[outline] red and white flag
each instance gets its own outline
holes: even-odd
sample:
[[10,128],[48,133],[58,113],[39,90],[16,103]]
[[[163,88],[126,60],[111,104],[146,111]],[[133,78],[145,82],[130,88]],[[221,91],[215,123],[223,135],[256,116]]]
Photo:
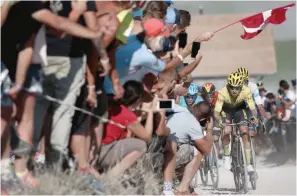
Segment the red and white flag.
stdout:
[[269,23],[277,25],[283,23],[286,19],[286,12],[288,8],[295,6],[295,2],[286,6],[284,6],[270,10],[261,13],[245,18],[241,20],[240,21],[243,26],[245,33],[240,37],[246,40],[251,39],[257,35],[262,32],[262,31]]

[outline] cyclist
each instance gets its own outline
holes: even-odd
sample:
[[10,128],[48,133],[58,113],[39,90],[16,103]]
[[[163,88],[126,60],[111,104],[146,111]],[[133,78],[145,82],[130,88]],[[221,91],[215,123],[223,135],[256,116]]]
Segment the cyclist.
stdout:
[[[212,113],[215,106],[216,100],[217,102],[218,93],[215,88],[214,84],[210,83],[205,83],[201,88],[201,97],[210,104],[210,105],[212,109]],[[213,130],[212,135],[213,133],[213,139],[217,149],[220,150],[219,145],[219,138],[221,129],[218,124],[218,122],[214,120],[213,122],[214,122],[212,127],[208,127],[212,130]],[[220,152],[219,154],[221,154]],[[221,157],[220,155],[219,157]]]
[[[215,105],[214,114],[215,119],[222,124],[222,120],[225,121],[226,126],[225,126],[223,134],[223,141],[224,155],[223,159],[224,163],[224,167],[229,170],[231,169],[230,156],[229,146],[230,140],[231,126],[227,126],[231,121],[233,116],[235,123],[247,120],[246,109],[247,104],[252,114],[251,122],[257,123],[256,110],[251,91],[247,86],[243,85],[243,79],[242,75],[238,72],[233,72],[228,76],[227,81],[227,85],[219,91],[218,97],[217,101]],[[248,164],[247,169],[249,173],[255,171],[251,163],[251,154],[250,143],[248,139],[248,127],[242,124],[239,128],[242,134],[243,141],[245,148],[246,159]]]
[[[244,85],[248,87],[251,91],[253,96],[254,101],[260,114],[263,119],[263,121],[266,121],[267,117],[267,115],[264,108],[257,84],[254,83],[249,80],[250,78],[248,69],[244,68],[245,67],[241,67],[237,69],[237,72],[241,74],[243,78]],[[254,136],[256,132],[255,128],[257,128],[253,125],[252,125],[250,126],[249,127],[249,132],[250,136]],[[247,111],[248,117],[252,116],[251,115],[251,113],[248,109]]]
[[217,99],[218,93],[216,90],[215,86],[211,83],[206,83],[202,86],[201,91],[201,96],[204,100],[208,101],[209,104],[213,107],[214,107]]
[[188,93],[185,97],[183,96],[180,97],[180,100],[179,105],[186,107],[192,114],[192,109],[194,105],[199,103],[200,102],[204,100],[198,95],[199,91],[199,89],[197,85],[193,83],[192,82],[188,88]]

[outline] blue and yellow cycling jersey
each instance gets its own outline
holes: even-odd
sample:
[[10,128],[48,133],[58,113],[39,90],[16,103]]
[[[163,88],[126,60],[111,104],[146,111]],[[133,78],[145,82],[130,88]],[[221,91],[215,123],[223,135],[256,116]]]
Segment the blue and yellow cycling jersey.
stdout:
[[[188,103],[187,105],[186,98],[184,96],[180,96],[180,100],[179,105],[180,105],[184,107],[188,108]],[[204,101],[202,97],[201,96],[197,96],[196,100],[195,100],[194,104],[197,104],[203,101]]]

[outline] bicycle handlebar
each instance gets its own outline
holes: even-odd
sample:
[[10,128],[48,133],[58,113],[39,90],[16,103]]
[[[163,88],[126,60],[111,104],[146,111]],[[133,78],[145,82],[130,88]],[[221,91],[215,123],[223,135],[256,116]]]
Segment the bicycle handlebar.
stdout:
[[231,123],[227,125],[225,123],[221,124],[224,126],[222,127],[229,126],[235,126],[246,125],[246,126],[250,123],[252,122],[249,121],[242,121],[238,123]]

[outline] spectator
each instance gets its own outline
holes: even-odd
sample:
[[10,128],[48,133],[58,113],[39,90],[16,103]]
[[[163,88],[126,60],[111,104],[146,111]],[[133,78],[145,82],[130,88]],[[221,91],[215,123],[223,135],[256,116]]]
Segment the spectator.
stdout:
[[[165,20],[166,26],[169,30],[171,33],[175,32],[178,26],[179,24],[180,26],[181,18],[180,20],[180,15],[179,11],[175,8],[174,8],[168,7],[170,8],[167,8]],[[177,35],[176,33],[175,35]]]
[[[143,126],[138,122],[137,117],[133,111],[139,110],[141,104],[144,91],[143,86],[140,82],[134,81],[128,81],[124,86],[125,92],[123,97],[116,103],[113,99],[109,104],[109,120],[123,125],[127,128],[121,128],[114,124],[108,123],[102,140],[102,145],[100,150],[100,154],[98,162],[99,167],[104,169],[113,168],[108,173],[112,176],[118,176],[139,159],[146,151],[146,142],[151,140],[153,129],[153,114],[156,109],[156,105],[157,99],[154,100],[152,106],[149,108],[142,108],[147,114],[147,118],[145,126]],[[127,137],[132,134],[135,135],[139,139]]]
[[[16,118],[18,122],[18,134],[22,141],[17,147],[17,149],[27,150],[32,147],[33,123],[33,117],[34,113],[33,109],[35,104],[35,95],[30,92],[22,91],[23,86],[30,89],[37,77],[36,78],[36,67],[29,68],[35,73],[35,76],[29,71],[27,72],[31,63],[35,38],[35,35],[41,27],[41,23],[47,24],[49,26],[74,35],[92,39],[99,38],[103,32],[94,32],[81,26],[56,15],[49,11],[49,2],[33,1],[35,2],[26,2],[22,1],[13,6],[8,14],[5,22],[1,29],[2,35],[3,36],[11,39],[2,39],[2,46],[6,48],[6,50],[1,51],[1,60],[6,65],[9,70],[9,74],[14,84],[8,93],[13,99],[16,104],[18,110]],[[26,163],[25,159],[18,156],[15,162],[14,167],[16,175],[21,182],[25,184],[38,185],[39,183],[37,180],[33,178],[26,168]],[[27,28],[23,28],[20,24],[26,24]],[[18,153],[15,149],[13,153]],[[40,81],[37,80],[38,84]]]
[[[128,38],[127,44],[120,46],[116,52],[116,65],[120,80],[121,84],[125,83],[126,81],[131,80],[142,81],[145,75],[150,72],[156,75],[161,72],[172,68],[176,66],[181,63],[180,58],[176,58],[171,62],[167,64],[163,61],[159,59],[153,54],[148,50],[149,48],[153,50],[163,49],[163,45],[157,44],[158,40],[163,39],[169,35],[167,31],[161,31],[165,28],[163,22],[155,18],[151,18],[144,23],[145,32],[141,33],[137,35],[130,35]],[[108,95],[113,93],[112,86],[111,82],[109,77],[106,77],[104,83],[104,87]]]
[[164,20],[165,19],[167,6],[164,1],[151,1],[149,2],[148,2],[146,7],[143,12],[143,16],[142,20],[143,24],[147,19],[153,18],[156,18],[162,20]]
[[175,34],[177,35],[181,33],[181,32],[185,32],[188,26],[189,28],[191,21],[191,16],[189,12],[185,10],[179,10],[180,18],[180,24],[178,24],[175,30]]
[[164,186],[163,191],[165,195],[172,193],[172,180],[175,169],[182,169],[181,174],[181,181],[180,185],[176,189],[175,194],[183,194],[190,195],[191,193],[189,189],[190,187],[190,183],[195,175],[199,168],[200,162],[204,153],[209,153],[211,148],[212,142],[212,135],[203,136],[202,128],[199,122],[203,121],[211,116],[211,108],[209,104],[205,101],[194,106],[193,111],[194,116],[186,109],[181,106],[176,105],[173,113],[168,116],[167,126],[169,127],[171,131],[166,148],[166,150],[171,152],[171,158],[165,157],[164,172]]
[[295,94],[288,88],[290,87],[287,81],[283,80],[282,79],[279,83],[279,87],[280,87],[278,95],[278,97],[285,110],[285,115],[283,119],[281,120],[286,121],[287,121],[290,119],[292,111],[293,110],[295,109],[295,103],[296,99]]
[[266,99],[266,94],[267,90],[263,87],[262,87],[258,89],[260,90],[259,91],[262,102],[263,107]]

